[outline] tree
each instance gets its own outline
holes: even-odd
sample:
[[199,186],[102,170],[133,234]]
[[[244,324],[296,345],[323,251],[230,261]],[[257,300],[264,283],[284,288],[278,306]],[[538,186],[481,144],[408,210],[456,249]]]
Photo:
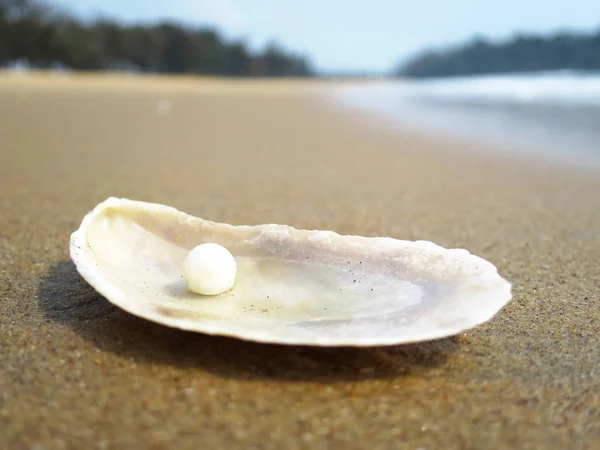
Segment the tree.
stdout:
[[252,57],[243,42],[225,43],[215,30],[185,27],[175,23],[164,23],[146,26],[126,26],[107,19],[99,19],[91,24],[84,24],[64,13],[58,13],[40,0],[0,0],[0,64],[23,58],[38,67],[49,67],[58,62],[75,70],[108,70],[124,68],[134,68],[146,71],[173,73],[188,73],[239,76],[264,75],[280,76],[293,74],[306,76],[310,74],[307,61],[288,54],[273,44],[267,50],[264,56]]
[[249,74],[251,73],[251,60],[245,47],[240,41],[229,46],[226,55],[226,65],[225,74],[233,76],[239,76]]
[[437,51],[425,51],[410,59],[400,67],[398,74],[411,77],[426,77],[533,71],[567,69],[600,69],[600,30],[593,34],[586,34],[559,33],[549,37],[518,35],[512,39],[503,43],[492,43],[482,38],[477,38],[461,46]]

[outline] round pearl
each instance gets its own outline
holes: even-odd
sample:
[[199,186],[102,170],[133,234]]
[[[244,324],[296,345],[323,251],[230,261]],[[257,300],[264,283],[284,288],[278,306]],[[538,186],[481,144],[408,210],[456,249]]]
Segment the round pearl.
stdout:
[[188,285],[188,289],[196,293],[204,295],[218,295],[230,289],[234,284],[237,271],[235,259],[225,247],[215,243],[206,243],[198,246],[191,250],[184,261],[183,268],[183,275]]

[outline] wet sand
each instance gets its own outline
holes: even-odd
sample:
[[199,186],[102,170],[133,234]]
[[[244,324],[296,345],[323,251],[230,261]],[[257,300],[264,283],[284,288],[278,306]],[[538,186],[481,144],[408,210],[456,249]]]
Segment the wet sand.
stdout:
[[[82,77],[76,79],[0,76],[0,448],[247,448],[266,449],[327,448],[484,449],[497,448],[591,449],[600,446],[600,265],[600,175],[595,172],[521,161],[458,142],[380,127],[361,116],[334,108],[317,97],[325,84],[242,82],[118,78]],[[325,228],[342,233],[430,240],[447,247],[462,247],[491,261],[513,285],[514,299],[493,320],[463,335],[423,344],[367,349],[327,349],[263,345],[172,330],[131,316],[111,305],[82,281],[68,257],[68,239],[86,212],[110,195],[168,204],[200,217],[237,224],[284,223],[302,228]]]

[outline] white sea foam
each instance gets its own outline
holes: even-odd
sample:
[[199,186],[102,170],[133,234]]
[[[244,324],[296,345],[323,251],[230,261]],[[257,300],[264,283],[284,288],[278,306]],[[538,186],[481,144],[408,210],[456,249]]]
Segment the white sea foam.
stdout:
[[[423,99],[441,101],[514,104],[571,105],[600,106],[600,72],[558,71],[560,72],[545,72],[534,74],[519,74],[491,75],[471,77],[458,77],[439,79],[427,79],[419,81],[385,81],[369,86],[370,94],[377,96],[402,96],[408,99]],[[350,87],[352,88],[341,88],[340,92],[360,94],[365,88]]]
[[384,81],[368,84],[340,87],[333,90],[333,99],[346,105],[400,120],[403,124],[460,136],[481,138],[507,144],[517,144],[521,147],[545,148],[541,154],[582,164],[595,166],[600,164],[600,73],[568,71],[532,74],[516,74],[450,78],[442,79]]

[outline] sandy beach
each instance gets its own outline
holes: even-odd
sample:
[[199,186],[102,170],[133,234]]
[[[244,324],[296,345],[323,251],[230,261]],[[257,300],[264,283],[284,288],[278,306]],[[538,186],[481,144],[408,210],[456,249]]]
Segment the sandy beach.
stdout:
[[[112,448],[377,449],[591,449],[600,447],[600,173],[500,155],[467,143],[379,126],[368,117],[337,108],[323,99],[328,83],[264,82],[88,76],[74,77],[0,75],[0,447],[13,449]],[[326,349],[264,345],[173,330],[134,317],[109,304],[80,278],[69,258],[68,239],[86,213],[109,196],[163,203],[207,219],[238,224],[283,223],[300,228],[329,229],[345,234],[431,240],[443,246],[464,248],[492,262],[513,285],[514,299],[490,322],[459,336],[426,343],[393,347]]]

